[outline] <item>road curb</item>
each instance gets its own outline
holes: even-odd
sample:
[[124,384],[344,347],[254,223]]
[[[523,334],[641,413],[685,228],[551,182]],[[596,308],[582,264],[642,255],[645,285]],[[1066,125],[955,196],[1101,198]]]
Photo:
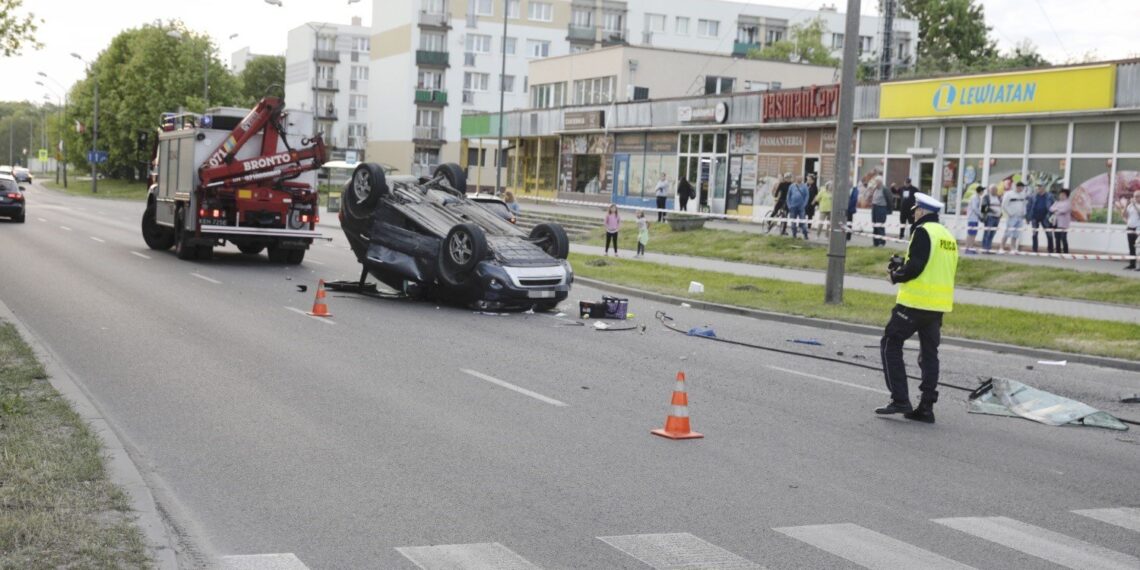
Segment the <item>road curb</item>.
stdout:
[[[879,327],[758,310],[651,292],[575,275],[575,282],[611,292],[640,297],[655,301],[675,304],[686,303],[698,309],[783,323],[881,337],[883,329]],[[1072,362],[1140,373],[1140,361],[1134,361],[1033,348],[957,337],[944,336],[940,339],[943,344],[998,353],[1015,354],[1042,360],[1065,360]]]
[[131,509],[137,518],[136,523],[144,535],[148,549],[156,568],[164,570],[175,570],[179,568],[174,541],[170,535],[152,491],[114,428],[94,403],[77,379],[46,346],[15,314],[4,302],[0,299],[0,318],[13,324],[44,367],[51,385],[70,403],[72,408],[101,440],[108,459],[106,466],[110,480],[125,491],[130,500]]

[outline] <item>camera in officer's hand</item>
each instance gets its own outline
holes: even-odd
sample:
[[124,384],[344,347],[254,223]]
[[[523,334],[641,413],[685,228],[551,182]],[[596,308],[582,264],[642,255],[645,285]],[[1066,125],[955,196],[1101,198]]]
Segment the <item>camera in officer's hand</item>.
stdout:
[[896,254],[890,258],[888,265],[888,270],[891,272],[895,272],[899,270],[904,266],[904,259],[900,255]]

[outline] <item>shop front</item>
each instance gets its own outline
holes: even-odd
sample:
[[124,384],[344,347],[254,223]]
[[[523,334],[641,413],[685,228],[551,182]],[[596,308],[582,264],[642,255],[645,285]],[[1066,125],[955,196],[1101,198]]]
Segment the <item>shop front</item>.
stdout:
[[[655,190],[664,173],[667,182],[671,181],[677,169],[678,158],[677,154],[678,136],[677,132],[654,132],[652,133],[623,133],[615,135],[615,143],[612,178],[613,184],[612,193],[613,203],[639,207],[656,207]],[[667,208],[672,210],[674,193],[671,184],[668,193]]]

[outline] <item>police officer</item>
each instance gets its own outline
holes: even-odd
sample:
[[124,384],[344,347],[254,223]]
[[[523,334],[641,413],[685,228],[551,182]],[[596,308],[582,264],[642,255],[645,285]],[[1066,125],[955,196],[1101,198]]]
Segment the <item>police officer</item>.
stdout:
[[[938,400],[939,361],[938,352],[943,315],[952,310],[958,251],[956,240],[951,232],[939,223],[938,214],[945,205],[924,193],[915,193],[914,223],[911,229],[911,238],[905,259],[894,258],[888,271],[889,280],[899,285],[896,303],[881,341],[881,354],[887,387],[891,394],[891,403],[874,411],[879,415],[903,413],[907,419],[934,424],[933,404]],[[920,340],[921,398],[917,408],[912,407],[908,393],[908,384],[903,357],[903,343],[917,332]]]

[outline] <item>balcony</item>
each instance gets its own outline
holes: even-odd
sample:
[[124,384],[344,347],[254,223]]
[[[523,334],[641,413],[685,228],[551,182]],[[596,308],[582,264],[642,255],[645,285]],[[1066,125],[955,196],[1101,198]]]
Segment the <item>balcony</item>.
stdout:
[[447,104],[447,92],[440,90],[417,89],[415,93],[415,102],[418,104],[425,104],[429,105],[433,104],[442,106]]
[[314,61],[338,63],[340,62],[340,53],[335,50],[324,50],[318,49],[313,52]]
[[443,129],[438,126],[417,126],[414,127],[414,135],[413,139],[418,142],[439,143],[443,143]]
[[417,50],[416,55],[416,64],[422,66],[430,66],[446,68],[450,66],[449,61],[449,53],[437,51]]
[[590,26],[577,26],[572,24],[568,26],[568,31],[567,40],[573,42],[583,42],[594,43],[596,40],[596,27]]
[[335,79],[322,79],[318,78],[313,80],[313,87],[315,90],[328,91],[339,91],[339,81]]
[[337,111],[335,106],[330,105],[322,108],[318,108],[316,115],[317,119],[321,120],[336,121],[337,119]]
[[629,34],[628,30],[602,30],[602,42],[603,46],[624,45],[628,44],[628,40]]
[[751,51],[761,49],[763,45],[758,42],[743,42],[738,40],[734,42],[733,52],[732,53],[733,57],[745,57]]
[[421,11],[419,19],[419,25],[422,27],[441,29],[451,29],[449,13],[430,13],[425,11]]

